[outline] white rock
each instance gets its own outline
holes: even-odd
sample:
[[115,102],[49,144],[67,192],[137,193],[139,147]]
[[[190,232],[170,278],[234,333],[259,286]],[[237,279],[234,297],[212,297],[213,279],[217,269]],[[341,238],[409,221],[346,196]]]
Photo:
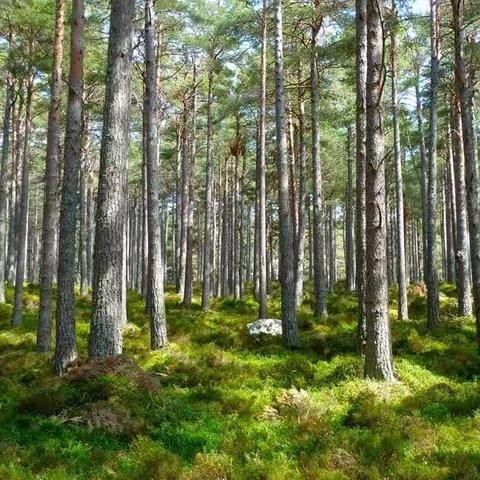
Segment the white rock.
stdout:
[[282,333],[282,325],[281,320],[275,319],[260,319],[256,321],[248,324],[247,323],[247,328],[250,335],[258,335],[262,334],[272,336],[280,336]]

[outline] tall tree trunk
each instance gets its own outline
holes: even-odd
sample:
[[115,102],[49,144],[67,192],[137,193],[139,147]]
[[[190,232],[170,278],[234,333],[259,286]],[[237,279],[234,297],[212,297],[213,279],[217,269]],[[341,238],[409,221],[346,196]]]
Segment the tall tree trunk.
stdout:
[[259,310],[258,314],[259,318],[267,318],[267,264],[266,241],[266,182],[265,178],[266,162],[266,96],[267,84],[266,85],[267,66],[267,0],[263,0],[262,17],[262,33],[261,66],[260,103],[259,120],[259,149],[257,159],[257,181],[258,203],[257,211],[258,219],[258,292]]
[[384,44],[382,18],[383,0],[367,0],[367,23],[368,27],[367,46],[367,88],[366,103],[367,109],[366,156],[368,160],[366,168],[366,230],[368,241],[366,245],[366,304],[367,336],[365,354],[365,376],[382,380],[393,381],[394,377],[388,305],[388,288],[386,266],[386,237],[385,178],[384,140],[383,125],[383,101],[382,96],[385,71],[383,60],[384,56],[383,48]]
[[[304,92],[303,88],[299,86],[298,98],[299,104],[298,124],[299,158],[298,168],[299,172],[299,184],[298,193],[299,197],[298,206],[298,214],[296,246],[296,260],[297,264],[296,271],[296,303],[298,307],[301,304],[303,295],[304,277],[305,236],[306,213],[305,208],[307,197],[306,167],[307,161],[307,154],[305,138],[305,111]],[[298,77],[299,85],[301,84],[301,71],[300,68]]]
[[437,128],[438,120],[437,116],[438,108],[438,80],[439,58],[439,33],[438,0],[430,0],[431,42],[431,63],[430,96],[429,147],[427,179],[427,243],[426,260],[427,308],[427,324],[430,329],[436,327],[439,323],[439,305],[438,276],[436,264],[437,255],[436,240],[437,177]]
[[313,238],[315,310],[315,314],[323,316],[327,315],[325,260],[324,259],[324,211],[322,185],[322,176],[320,154],[320,136],[319,113],[319,82],[316,51],[317,45],[317,37],[319,33],[322,21],[320,16],[316,21],[312,28],[310,67],[311,113],[312,133],[312,162],[313,170],[312,174],[313,182]]
[[283,33],[282,0],[276,0],[275,17],[276,34],[275,39],[275,80],[276,134],[276,147],[278,186],[278,195],[280,222],[280,275],[282,306],[282,320],[283,338],[286,345],[292,347],[298,345],[298,328],[296,314],[295,281],[294,236],[289,197],[289,184],[285,111],[284,73],[283,60]]
[[464,316],[472,315],[471,288],[470,271],[469,238],[467,212],[467,205],[465,179],[465,163],[461,114],[458,98],[455,97],[452,110],[453,124],[452,136],[453,143],[455,190],[457,216],[456,233],[456,251],[455,255],[456,265],[456,280],[458,296],[458,314]]
[[478,346],[480,347],[480,204],[479,197],[480,191],[477,167],[477,154],[475,142],[475,132],[473,118],[473,91],[467,80],[464,53],[464,32],[463,28],[464,0],[452,0],[455,47],[455,73],[456,89],[460,105],[465,163],[465,177],[470,245],[472,282],[477,333],[476,337]]
[[213,271],[212,270],[212,244],[214,240],[214,236],[212,232],[213,214],[213,156],[213,114],[212,110],[213,96],[213,70],[214,68],[212,54],[210,60],[212,64],[209,69],[208,78],[207,113],[207,147],[206,181],[205,204],[204,244],[203,247],[203,275],[202,298],[202,307],[204,311],[209,311],[209,301],[211,294],[211,287]]
[[366,13],[367,0],[356,0],[356,218],[356,282],[358,302],[358,332],[360,348],[363,352],[366,339],[365,296],[366,268],[366,224],[365,213],[366,205],[365,201],[366,149],[366,85],[367,63],[367,17]]
[[62,84],[63,41],[64,37],[64,0],[56,0],[55,33],[51,82],[51,93],[47,135],[47,145],[44,187],[44,198],[42,228],[42,255],[40,277],[40,292],[39,315],[37,329],[37,342],[36,347],[38,352],[45,352],[50,350],[51,346],[52,315],[52,287],[56,265],[56,234],[58,215],[58,204],[57,193],[58,189],[59,153],[59,111],[61,102]]
[[146,133],[147,188],[148,208],[148,278],[147,285],[149,314],[150,318],[151,348],[155,350],[164,347],[167,343],[167,332],[165,306],[164,302],[163,267],[161,242],[160,207],[160,182],[157,113],[158,104],[157,91],[157,58],[155,48],[155,23],[154,0],[145,0],[145,54],[146,64],[145,83]]
[[397,12],[395,0],[392,2],[393,18],[390,35],[391,43],[391,89],[392,111],[392,117],[394,140],[394,154],[396,197],[396,242],[397,264],[398,302],[398,320],[408,320],[408,314],[407,285],[406,272],[405,231],[402,167],[400,137],[400,122],[397,89],[397,40],[396,36],[397,20]]
[[352,154],[352,130],[349,125],[347,128],[347,178],[345,220],[346,260],[346,285],[348,291],[354,291],[355,287],[355,263],[354,240],[353,187]]
[[76,235],[79,179],[82,156],[82,114],[83,92],[84,24],[84,0],[74,0],[72,6],[69,88],[65,137],[65,146],[60,211],[58,257],[58,275],[56,323],[56,340],[54,372],[58,375],[64,373],[69,365],[76,357],[76,337],[74,304],[75,300],[74,289],[76,277]]
[[5,107],[3,120],[2,139],[2,146],[0,170],[0,303],[5,303],[5,275],[6,243],[7,221],[7,190],[8,182],[7,178],[8,172],[8,161],[10,142],[10,134],[11,116],[14,99],[13,82],[8,72],[7,75],[5,97]]
[[131,74],[132,64],[132,46],[134,7],[135,2],[131,0],[112,0],[104,115],[100,161],[94,256],[92,315],[89,343],[89,352],[91,357],[105,357],[122,353],[122,340],[121,323],[124,316],[124,305],[122,295],[123,258],[123,243],[125,216],[125,182],[127,170],[129,135]]
[[23,296],[23,288],[25,273],[26,252],[27,244],[27,229],[30,179],[30,140],[32,116],[31,112],[33,91],[33,74],[30,74],[27,85],[27,90],[25,106],[25,123],[23,143],[23,155],[21,173],[21,184],[20,193],[17,198],[18,210],[17,222],[18,226],[16,258],[17,260],[15,282],[15,290],[14,307],[12,319],[12,326],[19,326],[22,322]]

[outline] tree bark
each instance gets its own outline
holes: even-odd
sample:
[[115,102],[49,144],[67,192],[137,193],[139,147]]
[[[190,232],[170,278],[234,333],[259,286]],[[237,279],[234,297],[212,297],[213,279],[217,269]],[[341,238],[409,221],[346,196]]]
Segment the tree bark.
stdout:
[[400,134],[400,122],[397,89],[397,40],[396,36],[397,20],[397,12],[395,0],[392,2],[393,18],[390,35],[391,43],[391,89],[392,111],[392,117],[394,141],[394,154],[396,197],[396,217],[397,219],[396,226],[397,274],[398,292],[398,320],[408,320],[407,280],[406,275],[405,229],[404,218],[404,210],[403,187]]
[[472,315],[470,267],[469,236],[468,227],[466,189],[465,182],[465,161],[463,143],[462,122],[461,117],[460,106],[457,98],[455,98],[453,103],[452,114],[453,122],[452,137],[453,143],[455,191],[457,220],[456,227],[456,250],[455,254],[456,266],[456,280],[458,296],[458,314],[464,316]]
[[427,308],[427,325],[430,330],[439,324],[439,307],[438,274],[436,266],[437,255],[436,240],[437,177],[437,128],[438,120],[437,116],[438,108],[438,80],[439,58],[439,33],[438,0],[430,0],[431,44],[431,64],[430,87],[430,108],[429,139],[428,137],[429,148],[427,178],[427,243],[426,260]]
[[76,237],[77,215],[79,199],[78,194],[80,172],[82,156],[82,132],[83,75],[84,41],[83,37],[84,29],[84,0],[73,0],[72,7],[69,88],[65,137],[65,146],[60,211],[58,257],[58,277],[56,323],[56,341],[54,370],[56,375],[64,373],[69,365],[76,357],[75,300],[74,288],[76,277]]
[[385,70],[383,61],[384,57],[383,47],[384,43],[382,19],[383,0],[367,0],[367,24],[368,28],[367,47],[366,144],[366,157],[368,161],[366,167],[366,233],[369,240],[366,245],[366,283],[365,298],[367,329],[365,356],[365,376],[381,380],[394,381],[391,339],[388,311],[388,288],[386,266],[386,241],[385,176],[383,117],[383,105],[382,101]]
[[473,91],[467,80],[464,50],[464,32],[463,28],[464,0],[452,0],[455,53],[455,79],[456,89],[460,105],[465,165],[465,178],[468,220],[470,239],[470,249],[474,310],[477,331],[476,335],[477,343],[480,349],[480,204],[479,197],[480,191],[477,167],[477,154],[475,142],[475,132],[473,118]]
[[44,198],[42,228],[42,254],[40,278],[40,298],[36,348],[38,352],[45,352],[50,350],[51,346],[52,315],[52,287],[56,265],[56,234],[58,218],[58,198],[59,144],[59,111],[61,102],[62,84],[62,73],[64,26],[64,0],[56,0],[55,31],[52,74],[51,79],[51,93],[47,135],[47,145],[44,187]]
[[258,221],[258,294],[259,307],[258,318],[267,318],[267,265],[266,242],[266,182],[265,178],[266,162],[266,97],[267,85],[266,86],[267,65],[267,0],[263,0],[262,17],[262,37],[261,60],[260,110],[259,111],[259,149],[257,159],[257,173],[258,205],[257,209]]
[[319,82],[316,51],[317,43],[317,38],[323,18],[319,17],[312,28],[310,68],[311,111],[312,145],[312,162],[313,170],[312,174],[313,184],[313,247],[315,310],[315,315],[327,316],[326,281],[324,251],[325,240],[324,239],[324,217],[325,215],[323,202],[321,160],[320,157],[320,136],[319,113]]
[[352,130],[349,125],[347,128],[347,180],[346,197],[345,220],[346,259],[346,285],[348,291],[355,291],[355,265],[354,236],[353,189],[352,152]]
[[17,202],[18,207],[17,226],[17,245],[16,256],[17,262],[16,266],[14,308],[12,319],[12,325],[17,326],[22,323],[23,295],[23,288],[25,273],[26,252],[27,244],[27,227],[29,198],[30,178],[30,140],[32,116],[33,74],[29,74],[25,106],[25,123],[23,143],[23,156],[21,170],[21,186]]
[[123,256],[123,243],[125,216],[125,182],[127,170],[129,135],[131,72],[132,66],[132,48],[134,0],[112,0],[104,115],[100,160],[98,198],[94,255],[92,311],[91,329],[89,343],[89,353],[92,358],[119,355],[122,351],[122,340],[121,323],[125,315],[122,294]]
[[0,170],[0,303],[5,303],[5,271],[7,220],[7,190],[8,182],[7,178],[8,172],[8,160],[10,144],[10,131],[12,111],[14,99],[13,82],[9,73],[7,73],[5,96],[5,107],[3,120],[2,139],[2,146]]
[[164,347],[167,343],[167,330],[164,297],[162,249],[161,245],[160,204],[160,182],[158,128],[157,121],[158,116],[157,79],[157,58],[155,48],[155,23],[154,0],[145,0],[145,55],[146,63],[145,86],[146,132],[146,152],[145,159],[147,163],[148,233],[148,271],[147,290],[149,299],[148,303],[150,320],[151,348],[155,350]]
[[290,347],[298,346],[298,328],[296,316],[295,277],[294,245],[293,226],[290,207],[286,128],[285,115],[284,71],[283,60],[283,33],[282,0],[276,0],[275,9],[275,80],[276,134],[276,151],[278,183],[278,195],[280,222],[280,274],[282,309],[282,334],[285,344]]

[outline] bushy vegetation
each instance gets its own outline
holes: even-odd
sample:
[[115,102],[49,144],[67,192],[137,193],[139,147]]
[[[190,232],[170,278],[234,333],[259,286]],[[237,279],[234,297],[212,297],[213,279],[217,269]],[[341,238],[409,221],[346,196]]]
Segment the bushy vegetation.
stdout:
[[[26,291],[24,325],[14,330],[10,325],[12,291],[8,291],[7,304],[0,306],[0,479],[57,479],[262,480],[331,479],[480,479],[480,387],[477,381],[480,359],[476,349],[472,319],[455,317],[455,292],[449,284],[441,288],[442,325],[431,334],[425,328],[425,290],[418,286],[409,289],[412,321],[400,323],[393,320],[393,343],[398,383],[391,385],[362,379],[363,364],[356,345],[355,298],[338,285],[329,298],[331,315],[326,319],[313,318],[308,298],[300,308],[302,348],[288,352],[277,339],[258,340],[247,337],[245,325],[256,318],[255,301],[214,300],[212,311],[205,315],[197,304],[185,309],[173,293],[167,295],[170,346],[160,352],[149,352],[148,321],[141,296],[129,292],[128,304],[129,322],[125,330],[125,356],[89,364],[85,358],[88,332],[89,297],[77,297],[78,339],[81,360],[60,380],[51,375],[52,355],[34,352],[38,288],[29,285]],[[272,313],[277,309],[278,299],[271,299]]]

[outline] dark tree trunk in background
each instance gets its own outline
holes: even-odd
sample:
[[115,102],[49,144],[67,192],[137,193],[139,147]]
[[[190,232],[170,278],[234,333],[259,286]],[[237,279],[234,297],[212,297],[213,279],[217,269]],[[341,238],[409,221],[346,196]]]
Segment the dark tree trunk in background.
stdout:
[[82,133],[83,73],[84,43],[83,35],[84,31],[84,0],[73,0],[72,7],[69,88],[65,135],[65,144],[59,227],[57,305],[56,318],[56,340],[54,372],[58,375],[64,373],[69,365],[76,357],[75,302],[74,288],[76,277],[76,237],[77,215],[79,200],[78,192],[82,155]]
[[56,0],[54,54],[51,81],[51,94],[47,134],[47,146],[45,170],[42,236],[42,255],[40,275],[40,298],[36,348],[38,352],[45,352],[50,350],[51,346],[52,315],[52,287],[56,265],[56,236],[58,213],[58,198],[59,144],[59,113],[62,89],[62,71],[64,28],[64,0]]
[[366,140],[366,230],[368,241],[366,245],[366,307],[367,335],[365,353],[365,376],[381,380],[394,381],[391,339],[388,306],[388,288],[386,266],[387,259],[386,250],[386,242],[385,175],[382,92],[385,72],[383,47],[384,43],[382,20],[383,0],[367,0],[367,21],[368,27],[366,116],[367,123]]
[[292,348],[298,344],[298,328],[296,316],[294,240],[293,223],[291,215],[289,192],[289,183],[286,130],[284,81],[282,0],[276,0],[275,9],[275,91],[276,123],[276,151],[278,183],[278,195],[280,222],[280,275],[282,306],[282,320],[283,338],[286,345]]
[[146,71],[145,75],[146,143],[145,159],[147,164],[148,234],[148,266],[147,281],[148,311],[150,318],[151,348],[155,350],[164,347],[167,343],[167,331],[165,307],[164,301],[163,268],[161,241],[160,208],[160,184],[158,130],[157,120],[158,116],[157,79],[157,57],[155,49],[155,16],[153,0],[145,0],[145,49]]
[[438,7],[437,0],[430,0],[431,44],[431,63],[430,86],[430,111],[429,134],[428,140],[429,148],[427,176],[427,237],[426,266],[427,304],[427,324],[430,329],[436,327],[439,323],[439,305],[438,274],[436,264],[437,255],[436,240],[436,219],[437,197],[437,130],[438,120],[437,116],[438,108],[438,80],[439,58],[439,28]]
[[129,135],[131,73],[132,65],[132,48],[134,0],[112,0],[104,114],[100,159],[99,180],[94,259],[92,310],[91,328],[89,342],[89,352],[91,357],[105,357],[122,353],[122,322],[125,317],[122,291],[124,230],[125,218],[125,183],[127,170]]
[[363,352],[366,336],[365,297],[366,265],[366,221],[365,216],[366,202],[365,198],[366,146],[366,85],[367,63],[367,23],[366,12],[367,0],[356,0],[356,218],[356,283],[358,302],[358,332],[360,348]]

